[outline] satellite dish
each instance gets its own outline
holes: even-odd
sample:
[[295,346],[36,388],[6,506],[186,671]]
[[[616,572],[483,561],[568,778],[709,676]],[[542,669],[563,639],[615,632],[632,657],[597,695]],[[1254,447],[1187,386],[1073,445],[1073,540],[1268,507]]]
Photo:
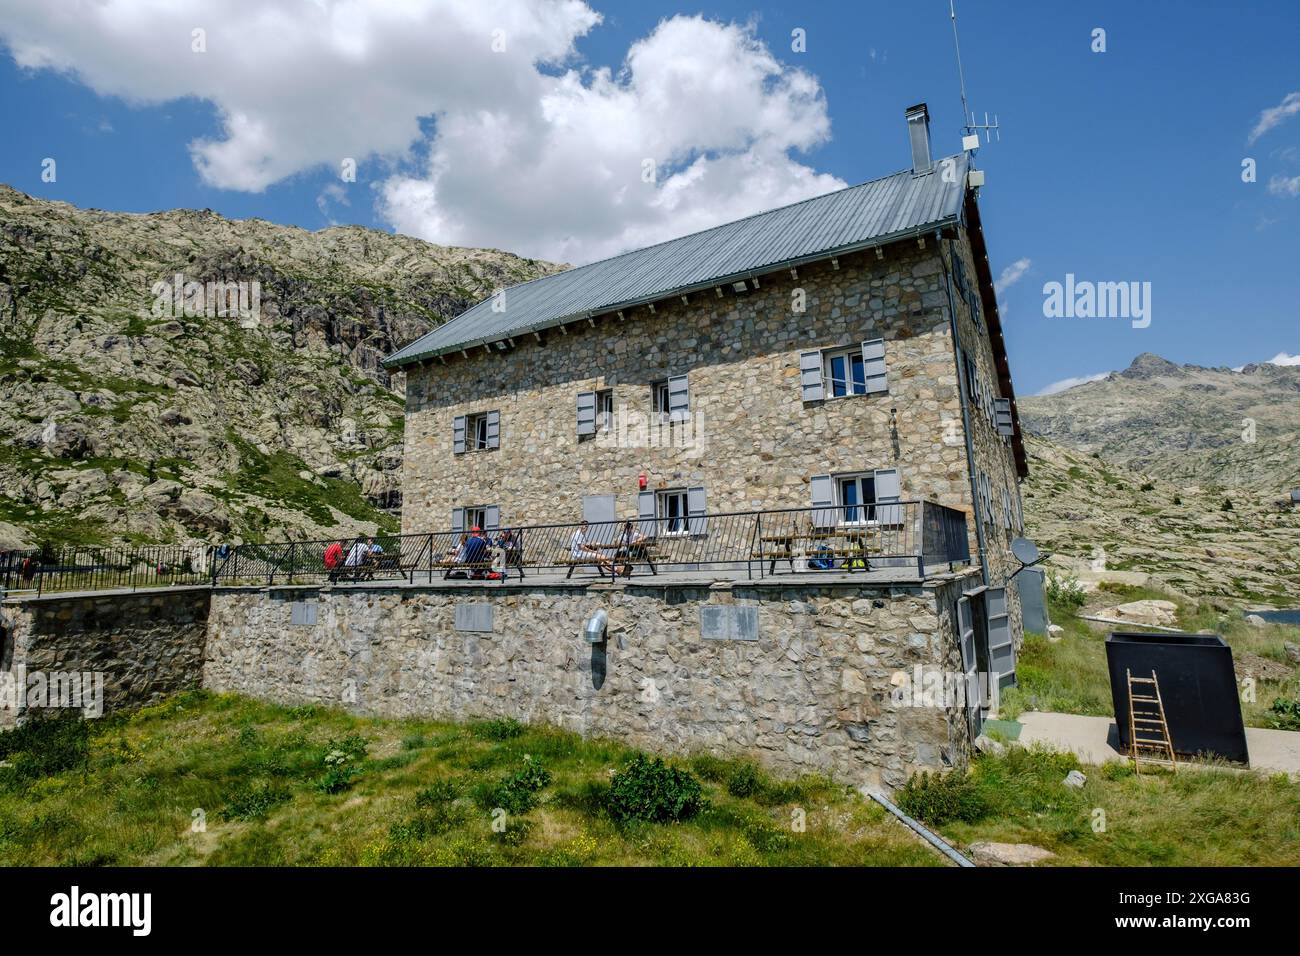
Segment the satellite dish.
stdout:
[[1023,567],[1033,566],[1044,558],[1037,547],[1030,539],[1023,537],[1016,537],[1011,544],[1011,551]]

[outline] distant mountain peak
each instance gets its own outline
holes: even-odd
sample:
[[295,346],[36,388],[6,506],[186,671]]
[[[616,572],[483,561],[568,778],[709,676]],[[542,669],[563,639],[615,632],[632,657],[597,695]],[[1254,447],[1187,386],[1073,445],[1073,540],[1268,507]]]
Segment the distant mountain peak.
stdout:
[[1127,378],[1150,378],[1162,376],[1183,374],[1184,369],[1180,366],[1151,352],[1143,352],[1134,359],[1130,366],[1119,374]]

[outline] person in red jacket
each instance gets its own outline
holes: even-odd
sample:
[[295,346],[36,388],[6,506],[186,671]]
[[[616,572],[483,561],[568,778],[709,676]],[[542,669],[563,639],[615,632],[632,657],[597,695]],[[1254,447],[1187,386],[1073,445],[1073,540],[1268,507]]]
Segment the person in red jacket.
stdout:
[[340,567],[344,559],[343,544],[335,540],[327,548],[324,554],[324,564],[329,573],[330,584],[336,582]]

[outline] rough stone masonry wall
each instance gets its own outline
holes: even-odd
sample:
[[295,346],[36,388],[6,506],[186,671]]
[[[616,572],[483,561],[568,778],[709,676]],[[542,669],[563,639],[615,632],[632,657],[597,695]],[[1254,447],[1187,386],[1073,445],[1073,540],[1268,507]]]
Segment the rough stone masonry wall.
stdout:
[[[456,355],[408,372],[403,513],[404,532],[445,530],[456,506],[498,504],[503,524],[569,522],[581,517],[583,495],[616,494],[618,517],[636,516],[637,475],[645,471],[651,488],[705,487],[709,512],[804,506],[810,503],[809,476],[897,467],[904,499],[922,497],[969,510],[971,495],[963,442],[944,442],[961,420],[942,266],[932,238],[922,251],[913,240],[889,247],[880,261],[873,251],[841,257],[837,271],[828,261],[762,277],[761,288],[745,293],[695,293],[687,306],[675,299],[629,311],[624,322],[612,316],[542,333],[544,345],[523,334],[510,352],[489,355],[479,348],[467,359]],[[615,406],[648,418],[651,411],[651,383],[682,372],[689,375],[691,409],[701,416],[703,449],[614,447],[576,435],[576,393],[612,387]],[[802,350],[855,345],[872,338],[885,338],[890,392],[805,403],[800,392],[799,354]],[[453,418],[493,410],[500,412],[500,449],[453,454]],[[798,289],[806,294],[806,312],[791,310]]]
[[[165,696],[201,686],[209,604],[208,588],[169,588],[93,595],[58,595],[10,600],[0,606],[0,624],[6,639],[0,663],[12,676],[72,672],[102,672],[105,712],[157,702]],[[5,707],[0,710],[0,726],[12,725],[17,714]]]
[[[204,686],[286,703],[322,702],[373,715],[455,718],[509,717],[546,722],[587,735],[614,738],[657,751],[749,754],[780,773],[823,772],[858,785],[899,787],[911,771],[964,763],[968,755],[964,717],[956,708],[894,706],[890,694],[916,665],[960,671],[951,608],[964,583],[960,576],[937,583],[898,588],[741,585],[488,586],[453,590],[412,588],[220,590],[213,593]],[[754,608],[757,616],[756,640],[702,637],[701,607]],[[609,615],[609,642],[593,647],[580,637],[585,622],[599,608]],[[458,614],[465,623],[488,628],[480,631],[457,629]]]

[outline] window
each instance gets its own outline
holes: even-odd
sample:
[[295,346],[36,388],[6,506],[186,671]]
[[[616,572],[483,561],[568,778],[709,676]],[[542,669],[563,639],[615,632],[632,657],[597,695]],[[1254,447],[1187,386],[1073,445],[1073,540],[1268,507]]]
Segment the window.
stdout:
[[865,362],[860,347],[824,353],[824,374],[829,387],[829,393],[831,397],[866,394],[866,381]]
[[579,436],[593,436],[597,431],[610,429],[613,425],[613,389],[604,389],[597,391],[579,392],[577,396],[577,432]]
[[596,392],[595,413],[595,430],[607,430],[613,427],[614,398],[612,389],[606,389]]
[[884,339],[875,339],[863,342],[858,346],[801,352],[799,359],[801,398],[806,402],[834,398],[888,392],[888,386]]
[[677,375],[651,384],[652,408],[655,418],[661,422],[673,422],[684,421],[689,418],[689,389],[686,375]]
[[457,532],[468,532],[477,527],[485,532],[498,530],[500,523],[500,508],[496,505],[471,505],[452,509],[452,531]]
[[664,534],[686,534],[688,529],[688,508],[687,493],[685,488],[658,492],[658,516],[661,520],[660,526]]
[[499,435],[500,419],[498,410],[464,416],[458,416],[454,419],[453,430],[453,445],[456,455],[469,451],[495,449],[499,447]]
[[875,516],[875,490],[874,473],[870,474],[841,476],[836,479],[837,486],[838,504],[843,508],[842,521],[846,523],[858,523],[873,520]]

